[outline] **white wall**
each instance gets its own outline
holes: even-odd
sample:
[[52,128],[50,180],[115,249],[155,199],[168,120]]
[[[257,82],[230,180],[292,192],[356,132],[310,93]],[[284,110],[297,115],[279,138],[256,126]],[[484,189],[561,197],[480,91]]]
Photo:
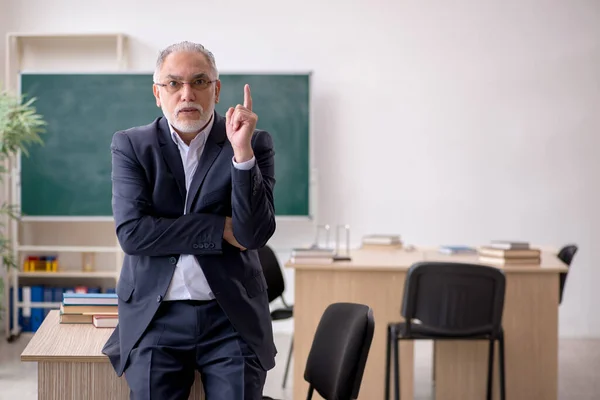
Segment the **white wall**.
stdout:
[[[407,242],[418,244],[462,243],[481,244],[495,238],[522,239],[555,247],[571,241],[580,245],[561,309],[560,333],[564,336],[600,336],[600,314],[595,312],[600,303],[600,269],[596,264],[595,241],[599,239],[600,147],[600,3],[589,0],[429,1],[306,1],[295,3],[278,0],[210,2],[186,1],[168,3],[156,1],[106,0],[102,2],[13,0],[10,5],[12,18],[3,26],[3,30],[45,32],[123,32],[131,36],[132,69],[150,71],[159,48],[178,40],[200,41],[214,52],[221,71],[313,71],[313,122],[316,166],[319,171],[318,208],[321,223],[350,223],[355,245],[365,232],[400,232]],[[309,242],[313,232],[300,235],[282,223],[274,242],[282,250]]]

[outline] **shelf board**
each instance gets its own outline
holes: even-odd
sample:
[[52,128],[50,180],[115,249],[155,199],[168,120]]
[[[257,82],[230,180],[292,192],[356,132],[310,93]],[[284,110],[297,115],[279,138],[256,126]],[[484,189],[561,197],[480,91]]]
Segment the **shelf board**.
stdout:
[[67,39],[76,38],[123,38],[127,35],[120,33],[96,33],[92,32],[86,33],[69,33],[65,32],[47,33],[23,32],[11,32],[6,35],[10,37],[24,38],[47,39],[54,39],[63,38]]
[[121,251],[121,247],[111,246],[64,246],[42,245],[21,245],[17,248],[22,252],[70,252],[93,253],[116,253]]
[[28,277],[35,278],[117,278],[117,271],[96,271],[92,272],[74,271],[43,272],[24,272],[22,271],[17,273],[20,278]]
[[54,308],[59,309],[61,304],[60,302],[18,302],[16,307],[23,308]]

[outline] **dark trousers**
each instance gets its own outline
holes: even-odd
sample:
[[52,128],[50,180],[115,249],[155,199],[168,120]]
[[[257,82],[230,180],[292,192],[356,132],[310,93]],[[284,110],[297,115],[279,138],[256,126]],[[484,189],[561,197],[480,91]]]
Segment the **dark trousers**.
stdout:
[[267,373],[260,366],[256,356],[236,331],[216,301],[205,302],[183,301],[165,301],[161,305],[153,321],[131,353],[129,363],[124,372],[130,391],[130,399],[135,400],[188,400],[196,369],[201,373],[206,400],[262,400],[262,392]]

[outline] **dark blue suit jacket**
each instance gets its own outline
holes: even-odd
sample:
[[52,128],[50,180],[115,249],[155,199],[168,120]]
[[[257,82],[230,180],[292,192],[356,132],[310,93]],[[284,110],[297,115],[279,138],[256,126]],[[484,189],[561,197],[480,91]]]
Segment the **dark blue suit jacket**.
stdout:
[[[233,150],[226,136],[225,119],[215,112],[215,120],[191,184],[186,205],[185,176],[179,151],[171,136],[167,121],[163,116],[148,125],[114,133],[111,145],[112,159],[112,205],[118,239],[125,256],[117,288],[119,303],[119,324],[102,350],[108,357],[120,377],[127,364],[129,354],[155,314],[167,290],[180,254],[192,254],[196,256],[218,302],[237,331],[257,355],[265,371],[274,367],[275,349],[265,281],[256,250],[265,245],[276,229],[273,195],[274,179],[274,152],[271,136],[265,131],[255,131],[251,140],[257,164],[250,170],[238,170],[232,164]],[[223,240],[223,233],[226,215],[232,218],[234,235],[238,242],[249,250],[243,251]]]

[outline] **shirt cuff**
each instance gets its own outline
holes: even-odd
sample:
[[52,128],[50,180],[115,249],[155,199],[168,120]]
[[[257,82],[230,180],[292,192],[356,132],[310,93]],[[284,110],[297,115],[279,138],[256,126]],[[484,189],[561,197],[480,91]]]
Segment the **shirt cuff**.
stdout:
[[232,159],[233,164],[236,169],[245,170],[249,170],[253,168],[255,164],[255,158],[254,156],[249,160],[244,162],[238,163],[236,162],[234,156]]

